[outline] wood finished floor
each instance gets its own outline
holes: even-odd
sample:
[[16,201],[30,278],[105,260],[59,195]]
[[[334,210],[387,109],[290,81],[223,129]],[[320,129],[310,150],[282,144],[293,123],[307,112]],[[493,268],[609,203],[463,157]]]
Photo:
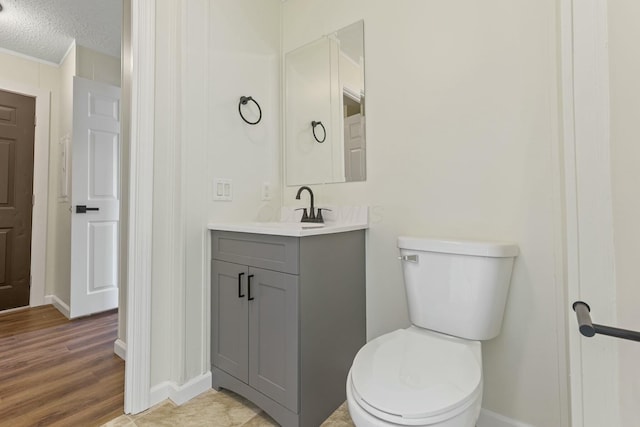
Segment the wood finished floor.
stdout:
[[85,318],[70,321],[50,305],[6,314],[0,314],[0,426],[23,427],[30,426],[98,426],[123,414],[124,382],[124,362],[113,353],[113,346],[117,336],[117,312],[109,312]]

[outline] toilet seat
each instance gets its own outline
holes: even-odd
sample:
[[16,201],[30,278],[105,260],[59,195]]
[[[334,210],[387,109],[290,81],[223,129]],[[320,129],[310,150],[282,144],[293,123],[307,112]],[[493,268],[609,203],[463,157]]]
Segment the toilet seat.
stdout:
[[482,393],[482,373],[480,343],[456,338],[415,327],[398,330],[374,339],[363,347],[356,356],[350,374],[350,384],[353,397],[362,408],[376,417],[397,424],[426,425],[452,417],[464,411],[477,401]]

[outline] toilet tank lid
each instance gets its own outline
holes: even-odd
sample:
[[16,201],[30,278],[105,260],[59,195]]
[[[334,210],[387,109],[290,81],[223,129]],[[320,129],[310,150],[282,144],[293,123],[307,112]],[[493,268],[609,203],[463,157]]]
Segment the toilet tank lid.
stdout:
[[431,252],[490,257],[515,257],[520,253],[517,244],[511,242],[489,241],[466,240],[445,238],[423,237],[425,238],[402,236],[398,236],[398,247],[402,249],[414,250]]

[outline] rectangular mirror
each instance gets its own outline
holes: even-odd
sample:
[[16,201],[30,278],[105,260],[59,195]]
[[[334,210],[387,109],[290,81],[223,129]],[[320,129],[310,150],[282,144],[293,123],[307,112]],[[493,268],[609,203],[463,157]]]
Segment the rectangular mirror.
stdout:
[[364,22],[360,21],[285,54],[285,177],[287,185],[294,185],[362,181],[366,180],[365,96],[364,85]]

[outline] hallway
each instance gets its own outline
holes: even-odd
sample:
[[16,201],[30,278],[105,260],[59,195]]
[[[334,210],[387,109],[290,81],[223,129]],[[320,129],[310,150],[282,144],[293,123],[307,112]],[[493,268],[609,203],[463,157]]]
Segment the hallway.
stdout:
[[124,362],[112,351],[117,332],[117,312],[113,311],[70,321],[50,305],[6,314],[0,314],[0,426],[90,426],[99,425],[123,414],[124,378]]

